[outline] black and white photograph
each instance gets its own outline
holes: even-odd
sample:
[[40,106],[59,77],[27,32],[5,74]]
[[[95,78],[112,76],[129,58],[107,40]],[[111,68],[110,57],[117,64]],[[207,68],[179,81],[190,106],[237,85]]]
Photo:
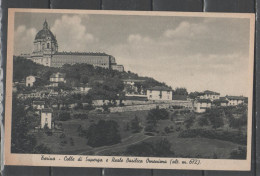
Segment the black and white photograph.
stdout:
[[[116,167],[122,163],[134,168],[149,167],[149,164],[168,169],[183,168],[188,169],[192,167],[189,159],[194,158],[196,167],[207,165],[207,161],[218,162],[219,167],[210,164],[209,169],[227,168],[225,162],[233,163],[232,169],[249,169],[251,157],[251,135],[253,79],[253,40],[254,16],[249,14],[222,14],[143,12],[113,12],[50,10],[39,10],[13,9],[9,13],[7,73],[7,87],[6,114],[7,162],[11,162],[8,156],[30,156],[25,162],[45,163],[41,165],[53,164],[72,165],[65,159],[76,161],[81,155],[86,163],[79,166],[88,167],[87,162]],[[245,168],[240,166],[246,161]],[[34,156],[39,156],[36,162]],[[16,163],[22,160],[17,158]],[[103,158],[98,163],[99,157]]]

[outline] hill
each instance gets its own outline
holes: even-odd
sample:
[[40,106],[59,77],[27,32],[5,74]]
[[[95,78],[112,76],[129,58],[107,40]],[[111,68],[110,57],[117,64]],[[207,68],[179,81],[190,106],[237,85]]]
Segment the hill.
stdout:
[[146,81],[138,84],[145,90],[148,88],[156,86],[161,86],[170,87],[165,84],[149,77],[141,77],[137,74],[129,71],[127,72],[121,72],[114,70],[97,67],[88,64],[84,64],[64,65],[60,68],[49,67],[37,64],[27,59],[22,57],[18,57],[14,56],[14,61],[13,63],[14,67],[13,74],[13,78],[14,82],[20,82],[24,80],[27,76],[32,75],[36,76],[40,78],[43,85],[49,85],[49,78],[51,74],[59,72],[66,74],[66,87],[76,87],[82,84],[87,84],[92,88],[90,93],[93,95],[92,99],[118,99],[123,94],[124,85],[122,79],[141,79]]

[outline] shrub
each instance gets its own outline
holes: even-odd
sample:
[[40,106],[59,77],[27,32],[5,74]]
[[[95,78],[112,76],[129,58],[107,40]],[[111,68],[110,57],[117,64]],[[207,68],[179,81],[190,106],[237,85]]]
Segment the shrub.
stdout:
[[239,147],[236,149],[232,150],[232,152],[230,154],[230,159],[246,159],[246,147]]
[[121,138],[118,129],[119,128],[118,124],[114,121],[110,120],[108,121],[100,120],[97,124],[93,124],[88,128],[87,133],[87,144],[93,147],[95,147],[107,145],[112,145],[120,142],[121,140]]
[[165,133],[170,133],[171,132],[169,127],[165,127],[164,129]]
[[179,133],[179,137],[184,138],[189,138],[202,137],[212,139],[217,139],[225,141],[229,141],[235,143],[243,145],[246,145],[247,143],[247,135],[245,135],[239,132],[218,131],[213,130],[199,129],[188,129],[190,130],[185,130]]
[[162,139],[150,142],[144,142],[132,145],[126,148],[126,155],[135,156],[145,156],[154,157],[152,156],[161,157],[170,157],[175,156],[174,152],[172,151],[171,150],[171,145],[169,141],[165,138]]
[[65,112],[61,113],[60,113],[58,118],[59,118],[60,121],[66,121],[70,119],[71,119],[70,114],[71,113]]
[[59,137],[59,138],[64,139],[66,137],[65,133],[62,133]]

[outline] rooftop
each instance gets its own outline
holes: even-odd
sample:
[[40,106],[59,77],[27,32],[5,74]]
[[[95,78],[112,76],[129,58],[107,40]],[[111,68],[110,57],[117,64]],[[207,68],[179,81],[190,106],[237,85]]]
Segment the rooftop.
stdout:
[[43,113],[52,113],[52,109],[49,108],[45,108],[40,111]]
[[154,86],[156,87],[148,88],[148,90],[152,90],[163,91],[172,91],[172,89],[164,86]]
[[204,94],[215,95],[220,95],[220,93],[208,90],[206,90],[202,93]]
[[123,82],[145,82],[145,80],[137,79],[123,79]]
[[53,55],[82,55],[97,56],[111,56],[107,54],[106,53],[96,52],[67,52],[63,51],[65,52],[57,52]]
[[221,98],[219,99],[217,99],[212,102],[214,103],[228,103],[228,100]]
[[57,73],[53,73],[50,77],[50,78],[54,78],[61,77],[65,78],[65,75],[67,74],[58,72]]
[[239,96],[226,96],[227,99],[232,100],[245,100],[246,98],[247,97]]
[[197,99],[197,102],[202,103],[211,103],[211,100],[207,99]]

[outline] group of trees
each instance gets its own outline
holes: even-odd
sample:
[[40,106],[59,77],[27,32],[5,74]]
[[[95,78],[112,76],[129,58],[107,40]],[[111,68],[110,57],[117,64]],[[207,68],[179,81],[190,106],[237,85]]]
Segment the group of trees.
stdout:
[[119,128],[118,123],[112,120],[107,121],[103,120],[101,120],[96,124],[92,124],[88,129],[86,133],[87,140],[87,144],[93,147],[97,147],[107,145],[112,145],[121,142],[121,137],[119,132]]
[[168,86],[164,83],[158,82],[152,78],[146,77],[140,77],[136,74],[129,71],[127,72],[119,72],[111,69],[107,69],[86,64],[76,64],[72,65],[66,64],[59,68],[48,67],[41,65],[35,63],[29,60],[22,57],[14,57],[14,80],[19,82],[25,79],[28,75],[32,75],[37,76],[40,78],[39,86],[45,85],[49,84],[49,79],[52,74],[58,72],[65,73],[66,77],[66,83],[60,85],[56,89],[57,91],[64,90],[71,90],[72,87],[77,87],[83,84],[87,84],[93,88],[89,91],[90,99],[98,99],[109,100],[124,99],[124,88],[123,79],[141,79],[146,81],[140,83],[136,83],[139,92],[148,88],[156,86]]
[[12,128],[11,133],[12,131],[11,146],[11,152],[14,153],[37,153],[46,154],[51,153],[51,150],[43,144],[38,144],[34,135],[30,134],[29,135],[29,130],[33,127],[31,123],[30,124],[31,119],[27,116],[25,109],[24,111],[24,106],[20,104],[18,100],[14,97],[12,103]]
[[156,130],[158,120],[164,120],[169,119],[169,114],[166,109],[159,109],[158,107],[154,109],[151,109],[148,113],[147,117],[146,118],[146,124],[145,131],[150,132],[155,132]]

